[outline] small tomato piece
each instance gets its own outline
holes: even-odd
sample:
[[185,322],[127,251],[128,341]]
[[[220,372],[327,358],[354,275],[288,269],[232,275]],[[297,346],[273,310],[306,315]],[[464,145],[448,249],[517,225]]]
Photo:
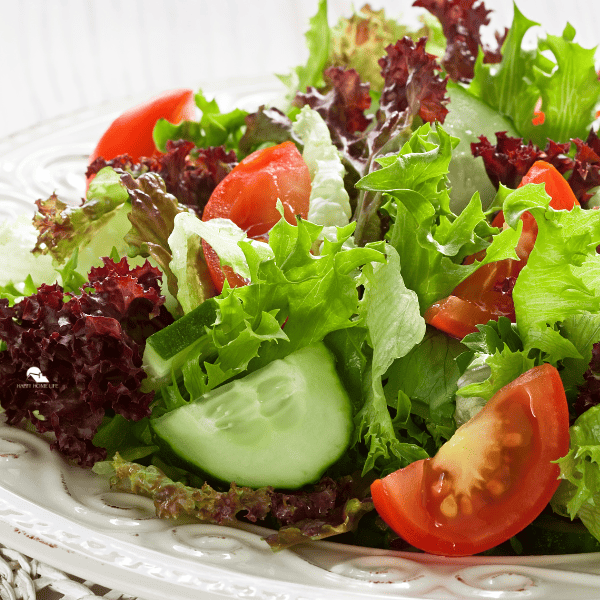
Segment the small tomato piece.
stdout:
[[[450,297],[439,300],[426,310],[424,317],[428,323],[449,334],[460,339],[465,335],[477,331],[477,325],[486,323],[490,320],[497,320],[501,315],[515,321],[514,306],[511,293],[514,282],[525,265],[534,245],[537,234],[537,223],[532,215],[527,212],[522,215],[523,227],[516,252],[520,260],[507,259],[484,265],[457,286]],[[523,178],[518,187],[531,183],[544,183],[546,192],[551,196],[550,206],[557,210],[563,209],[570,210],[579,203],[567,182],[553,165],[542,161],[536,161]],[[501,228],[506,224],[501,210],[492,221],[492,226]],[[485,251],[465,258],[464,264],[470,264],[483,258]]]
[[495,394],[480,412],[457,430],[452,438],[442,446],[433,458],[417,461],[373,483],[371,489],[374,504],[380,515],[393,530],[410,544],[428,553],[449,556],[464,556],[483,552],[507,540],[532,522],[546,506],[559,485],[559,466],[553,462],[567,454],[569,447],[569,420],[567,400],[558,371],[551,365],[545,364],[529,370]]
[[89,164],[99,157],[109,160],[126,153],[135,161],[142,157],[149,157],[158,153],[152,136],[154,127],[157,121],[162,118],[166,119],[172,123],[178,123],[184,120],[191,120],[195,118],[196,108],[193,91],[189,89],[175,89],[160,94],[126,111],[114,120],[102,136],[89,158]]
[[[296,214],[306,219],[308,213],[311,184],[310,175],[307,165],[293,142],[285,142],[278,145],[258,150],[246,157],[217,185],[203,211],[202,220],[207,221],[214,218],[228,218],[247,233],[248,237],[256,239],[266,239],[270,230],[282,217],[277,209],[277,200],[282,202],[285,220],[295,225]],[[209,245],[203,242],[205,258],[215,287],[220,291],[226,277],[231,287],[238,287],[247,283],[227,266],[221,267],[218,257]]]

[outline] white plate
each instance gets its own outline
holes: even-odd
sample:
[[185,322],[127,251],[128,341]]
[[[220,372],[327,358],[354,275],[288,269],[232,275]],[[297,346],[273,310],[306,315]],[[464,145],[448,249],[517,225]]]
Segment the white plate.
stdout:
[[[30,556],[81,577],[148,600],[234,599],[279,600],[365,600],[377,598],[418,599],[462,599],[487,598],[508,599],[583,600],[600,598],[600,554],[541,557],[472,558],[452,559],[347,546],[329,542],[311,543],[277,553],[271,551],[256,527],[234,529],[202,524],[190,520],[168,521],[156,519],[150,499],[111,492],[107,480],[67,464],[41,438],[21,430],[0,424],[0,541]],[[0,141],[0,220],[32,209],[34,200],[57,192],[62,199],[77,202],[83,194],[86,159],[103,128],[134,98],[48,122]],[[251,109],[282,91],[270,80],[217,88],[216,95],[224,111],[236,105]]]

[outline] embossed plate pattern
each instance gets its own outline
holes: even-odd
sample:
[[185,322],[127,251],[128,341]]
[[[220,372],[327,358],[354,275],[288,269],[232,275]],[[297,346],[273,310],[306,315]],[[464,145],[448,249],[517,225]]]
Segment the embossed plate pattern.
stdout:
[[[588,600],[600,598],[600,554],[542,557],[445,559],[431,556],[360,548],[328,542],[309,544],[274,554],[262,539],[263,530],[257,527],[223,528],[188,520],[166,521],[155,518],[151,500],[110,491],[107,481],[86,470],[69,466],[38,436],[0,424],[0,540],[19,551],[67,571],[148,600],[207,600],[252,598],[258,600],[364,600],[397,598],[402,600],[495,598],[500,599]],[[103,128],[125,107],[138,100],[134,98],[59,118],[0,141],[0,221],[24,212],[33,213],[34,199],[47,197],[55,190],[62,199],[77,203],[83,194],[86,159]],[[239,85],[215,87],[214,91],[223,109],[238,106],[253,108],[281,92],[271,79]]]

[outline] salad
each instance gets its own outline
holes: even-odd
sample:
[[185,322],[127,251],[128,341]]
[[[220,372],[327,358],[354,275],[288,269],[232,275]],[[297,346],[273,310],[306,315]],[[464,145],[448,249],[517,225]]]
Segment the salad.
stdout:
[[321,0],[306,35],[310,59],[282,79],[288,92],[279,105],[225,112],[201,91],[174,89],[127,111],[111,124],[90,157],[81,206],[69,206],[55,194],[37,201],[37,214],[0,224],[0,242],[7,260],[0,279],[0,401],[6,421],[49,436],[53,447],[73,463],[110,478],[114,489],[152,497],[159,517],[191,516],[216,524],[259,523],[274,530],[266,540],[274,550],[332,536],[347,543],[444,555],[573,553],[600,550],[600,211],[595,189],[600,185],[600,143],[594,127],[600,96],[593,49],[581,48],[568,22],[561,36],[540,34],[533,48],[521,48],[526,33],[539,25],[515,8],[513,24],[488,47],[480,35],[491,11],[473,0],[415,0],[428,14],[417,31],[368,6],[330,27],[326,0]]

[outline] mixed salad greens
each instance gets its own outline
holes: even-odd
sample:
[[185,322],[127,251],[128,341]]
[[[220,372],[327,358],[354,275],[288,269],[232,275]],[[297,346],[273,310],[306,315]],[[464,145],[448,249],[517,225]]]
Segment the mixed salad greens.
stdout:
[[[594,190],[600,185],[600,142],[593,127],[600,94],[593,49],[579,47],[569,23],[561,36],[539,34],[536,47],[522,48],[523,36],[537,25],[514,7],[514,21],[490,49],[480,38],[490,12],[476,0],[416,0],[428,13],[417,32],[367,6],[330,28],[326,0],[321,0],[306,35],[310,59],[283,78],[289,92],[280,105],[224,113],[200,91],[175,90],[127,112],[111,125],[90,158],[86,196],[80,206],[68,206],[55,195],[37,202],[36,216],[0,224],[0,245],[7,260],[0,276],[0,401],[8,423],[51,434],[53,446],[76,464],[110,476],[114,488],[151,497],[161,518],[189,514],[211,523],[257,522],[275,529],[267,541],[275,549],[335,535],[349,543],[443,554],[580,552],[600,549],[600,213]],[[34,384],[27,370],[38,367]]]

